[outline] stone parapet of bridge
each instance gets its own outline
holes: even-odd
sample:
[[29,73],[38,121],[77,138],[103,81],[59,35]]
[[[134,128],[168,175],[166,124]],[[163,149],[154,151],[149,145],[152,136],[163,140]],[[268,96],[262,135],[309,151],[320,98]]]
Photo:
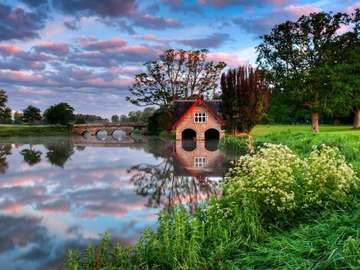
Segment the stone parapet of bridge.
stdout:
[[127,134],[131,134],[132,133],[134,129],[138,129],[142,133],[144,133],[146,129],[146,125],[145,124],[137,123],[96,123],[92,124],[76,124],[72,126],[72,132],[77,135],[84,135],[85,133],[89,133],[90,135],[95,136],[100,131],[104,130],[106,131],[108,135],[112,135],[113,132],[117,130],[121,130],[127,133]]

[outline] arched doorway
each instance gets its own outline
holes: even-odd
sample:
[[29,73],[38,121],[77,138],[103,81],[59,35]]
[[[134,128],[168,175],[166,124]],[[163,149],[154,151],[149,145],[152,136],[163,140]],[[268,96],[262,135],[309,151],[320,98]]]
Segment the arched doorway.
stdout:
[[209,151],[215,151],[219,148],[218,147],[220,136],[220,132],[217,130],[212,128],[207,130],[206,130],[204,135],[205,139],[205,148]]
[[186,129],[182,131],[182,140],[196,140],[196,131],[195,131],[192,129]]
[[195,131],[192,129],[186,129],[182,131],[182,146],[185,151],[193,151],[196,147],[196,131]]

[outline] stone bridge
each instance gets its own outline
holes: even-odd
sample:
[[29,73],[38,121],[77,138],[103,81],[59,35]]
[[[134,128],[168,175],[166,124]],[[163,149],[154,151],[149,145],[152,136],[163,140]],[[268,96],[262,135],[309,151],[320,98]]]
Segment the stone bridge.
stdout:
[[72,130],[74,134],[83,136],[86,135],[96,136],[99,131],[106,131],[107,134],[111,136],[113,132],[119,130],[124,131],[128,136],[132,133],[134,129],[138,129],[141,133],[145,133],[146,125],[141,123],[133,123],[129,122],[127,123],[105,123],[83,124],[77,124],[73,125]]

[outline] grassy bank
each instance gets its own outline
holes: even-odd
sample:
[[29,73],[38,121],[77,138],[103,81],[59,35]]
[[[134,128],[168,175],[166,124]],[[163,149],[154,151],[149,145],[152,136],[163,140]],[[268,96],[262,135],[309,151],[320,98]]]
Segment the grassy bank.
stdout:
[[[352,130],[348,127],[332,126],[323,127],[321,134],[312,134],[307,126],[258,126],[254,131],[255,155],[245,156],[234,165],[223,184],[223,197],[214,198],[192,215],[181,208],[176,209],[171,214],[163,213],[159,218],[159,225],[156,231],[147,230],[135,247],[124,248],[119,244],[113,244],[107,235],[101,244],[84,252],[70,251],[67,263],[68,269],[360,269],[360,217],[359,180],[355,173],[360,173],[360,132]],[[246,150],[246,141],[229,137],[222,141],[222,147]]]
[[43,136],[41,137],[50,136],[65,136],[69,134],[71,130],[67,127],[63,126],[41,125],[0,125],[0,137],[16,137],[39,136],[37,137]]

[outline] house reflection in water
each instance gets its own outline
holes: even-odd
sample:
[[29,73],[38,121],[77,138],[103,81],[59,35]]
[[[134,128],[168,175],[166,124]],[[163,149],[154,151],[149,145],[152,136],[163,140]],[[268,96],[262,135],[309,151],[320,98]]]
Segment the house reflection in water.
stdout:
[[192,211],[197,208],[200,204],[207,200],[211,197],[220,195],[220,189],[219,184],[223,177],[224,167],[223,168],[224,160],[224,155],[217,149],[218,141],[199,141],[195,142],[195,148],[190,151],[188,147],[192,142],[176,141],[175,144],[173,158],[174,174],[174,178],[179,181],[181,179],[186,181],[188,186],[193,188],[188,190],[188,193],[177,197],[177,201],[172,203],[187,205],[190,211]]
[[223,174],[224,155],[220,151],[217,146],[218,146],[218,141],[186,141],[176,141],[174,152],[174,172],[176,176],[191,176],[195,178],[200,181],[202,181],[207,177],[218,177],[222,178]]

